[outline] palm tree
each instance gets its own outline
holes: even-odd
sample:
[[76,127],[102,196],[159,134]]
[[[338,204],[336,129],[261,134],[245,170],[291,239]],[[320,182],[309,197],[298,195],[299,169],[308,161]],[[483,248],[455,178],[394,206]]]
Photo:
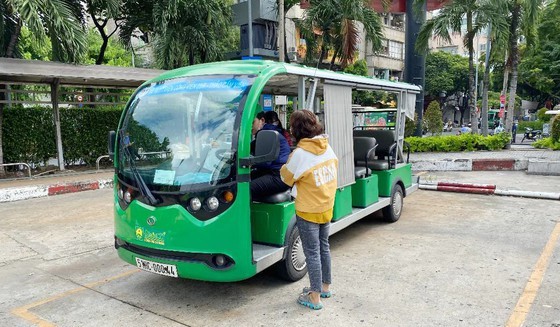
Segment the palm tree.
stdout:
[[[479,33],[487,26],[490,21],[497,21],[494,24],[501,27],[504,23],[500,20],[504,16],[499,13],[504,7],[501,1],[455,0],[442,8],[438,15],[427,21],[422,27],[417,40],[416,47],[417,51],[427,51],[429,40],[434,36],[441,39],[446,42],[451,43],[451,33],[457,33],[464,34],[464,43],[467,48],[469,55],[469,78],[468,103],[473,133],[478,133],[477,123],[476,102],[474,95],[475,86],[474,47],[474,38]],[[463,31],[463,17],[466,21],[466,31]]]
[[[537,25],[538,9],[544,0],[510,0],[510,16],[509,39],[507,65],[511,74],[511,78],[509,88],[508,111],[509,113],[506,117],[506,124],[505,128],[508,133],[511,133],[513,121],[513,117],[518,77],[519,53],[518,43],[520,34],[524,35],[529,45],[532,43],[535,31],[534,29]],[[504,89],[507,84],[506,77],[504,80]]]
[[125,0],[123,29],[120,35],[124,42],[130,44],[132,34],[138,27],[143,33],[142,38],[146,42],[150,36],[154,43],[154,51],[157,63],[161,68],[168,69],[221,59],[220,40],[227,39],[232,19],[232,12],[229,0],[207,0],[203,1],[191,0],[162,0],[154,3],[136,0]]
[[51,39],[53,60],[65,62],[78,62],[87,49],[87,34],[84,24],[80,1],[76,0],[30,0],[20,1],[0,0],[0,9],[2,33],[0,41],[0,57],[18,57],[17,43],[20,37],[22,25],[26,25],[39,43],[47,38]]
[[314,2],[301,21],[297,22],[306,41],[308,47],[306,61],[313,60],[312,56],[318,48],[319,56],[318,63],[322,64],[329,50],[334,51],[330,66],[331,70],[335,61],[339,56],[343,68],[352,62],[358,49],[359,35],[359,27],[358,22],[363,25],[363,29],[366,33],[366,40],[371,43],[374,51],[380,49],[383,36],[382,24],[379,15],[369,7],[369,2],[362,0],[324,0]]

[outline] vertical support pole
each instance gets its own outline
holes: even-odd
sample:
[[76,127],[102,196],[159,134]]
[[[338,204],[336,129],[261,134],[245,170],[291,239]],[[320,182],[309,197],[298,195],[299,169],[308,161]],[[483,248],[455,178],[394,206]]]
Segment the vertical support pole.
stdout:
[[297,110],[301,110],[306,109],[305,107],[306,93],[305,82],[305,78],[301,76],[299,77],[298,78],[298,95],[297,106]]
[[58,104],[59,86],[60,82],[59,79],[54,79],[50,86],[51,86],[51,99],[53,110],[53,118],[55,129],[56,137],[57,155],[59,170],[63,171],[65,169],[64,164],[63,152],[61,131],[60,116]]
[[423,2],[421,13],[415,13],[413,9],[414,0],[406,0],[406,26],[405,37],[406,43],[405,52],[405,63],[404,78],[406,82],[420,86],[421,90],[416,99],[416,103],[415,107],[418,118],[415,134],[417,136],[422,136],[422,126],[424,102],[425,70],[425,56],[422,54],[418,54],[415,50],[415,46],[420,28],[426,19],[426,2]]
[[253,34],[252,25],[253,21],[252,16],[252,2],[251,0],[247,0],[248,12],[248,35],[249,41],[249,56],[253,58]]
[[278,11],[279,28],[279,32],[278,36],[279,38],[278,42],[279,46],[278,52],[279,50],[279,62],[285,62],[285,21],[284,4],[284,0],[279,0]]

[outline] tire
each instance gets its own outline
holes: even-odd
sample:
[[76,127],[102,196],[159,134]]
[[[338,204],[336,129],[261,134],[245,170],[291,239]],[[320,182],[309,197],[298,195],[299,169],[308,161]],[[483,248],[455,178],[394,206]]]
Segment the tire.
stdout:
[[404,194],[402,186],[399,184],[394,184],[391,194],[391,198],[390,205],[383,208],[382,211],[385,221],[392,223],[398,221],[401,215],[404,203],[403,198],[404,200]]
[[291,282],[297,281],[303,278],[307,272],[307,268],[301,240],[297,226],[294,225],[289,233],[286,246],[286,252],[287,250],[286,258],[282,261],[278,263],[277,271],[281,278]]

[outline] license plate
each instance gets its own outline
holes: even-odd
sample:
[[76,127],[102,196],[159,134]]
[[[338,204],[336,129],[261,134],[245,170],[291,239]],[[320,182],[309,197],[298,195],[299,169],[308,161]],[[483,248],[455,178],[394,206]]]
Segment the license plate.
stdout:
[[166,276],[174,277],[178,277],[177,270],[175,265],[171,265],[154,262],[138,258],[135,258],[136,260],[137,267],[143,270],[154,273]]

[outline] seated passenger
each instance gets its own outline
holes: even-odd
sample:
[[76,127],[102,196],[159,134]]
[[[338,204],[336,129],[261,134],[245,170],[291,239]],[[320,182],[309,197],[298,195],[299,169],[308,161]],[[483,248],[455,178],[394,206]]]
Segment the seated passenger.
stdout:
[[[251,174],[250,191],[253,198],[260,198],[283,192],[289,189],[289,186],[282,182],[280,175],[280,168],[287,162],[290,152],[290,146],[284,134],[276,112],[267,112],[264,116],[268,115],[268,121],[265,117],[265,122],[260,130],[274,130],[281,134],[279,147],[280,149],[278,158],[274,161],[257,164],[253,167]],[[275,120],[276,120],[278,124],[274,124]],[[256,120],[259,116],[259,115],[258,113]]]
[[283,127],[280,121],[279,120],[278,114],[274,111],[269,111],[264,113],[264,120],[265,124],[271,124],[277,126],[279,129],[279,133],[285,137],[290,147],[294,146],[293,142],[292,137],[289,132],[285,129]]

